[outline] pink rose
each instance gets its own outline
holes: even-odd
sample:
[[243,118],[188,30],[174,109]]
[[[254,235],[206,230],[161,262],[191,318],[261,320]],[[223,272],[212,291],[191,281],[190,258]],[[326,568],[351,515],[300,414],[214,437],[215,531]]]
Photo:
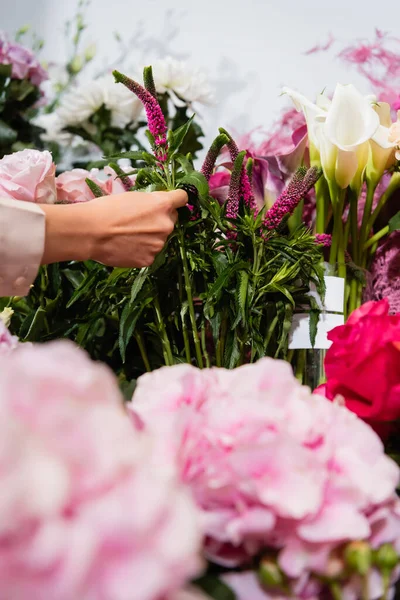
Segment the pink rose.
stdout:
[[48,78],[48,74],[43,68],[31,50],[28,49],[15,42],[11,42],[2,34],[0,34],[0,64],[12,64],[12,78],[17,79],[29,79],[33,85],[38,86]]
[[94,195],[85,180],[89,178],[105,190],[105,183],[96,178],[98,170],[94,169],[90,172],[84,169],[77,168],[70,171],[67,171],[61,174],[56,178],[57,198],[57,202],[72,203],[86,202],[94,199]]
[[55,175],[55,167],[50,152],[27,149],[4,156],[0,161],[0,196],[13,199],[45,204],[53,204],[56,200]]
[[332,400],[339,395],[345,399],[345,406],[375,427],[400,418],[400,314],[388,315],[389,305],[387,299],[377,302],[368,302],[352,313],[346,324],[335,328],[329,335],[332,345],[326,354],[325,367],[327,382],[323,389],[319,390]]
[[[110,195],[123,193],[127,191],[123,184],[121,180],[116,174],[114,170],[110,166],[104,167],[104,172],[108,177],[105,183],[105,188],[106,192]],[[132,187],[135,182],[135,177],[126,177],[131,183]],[[128,172],[132,170],[131,168],[128,168],[127,171]]]

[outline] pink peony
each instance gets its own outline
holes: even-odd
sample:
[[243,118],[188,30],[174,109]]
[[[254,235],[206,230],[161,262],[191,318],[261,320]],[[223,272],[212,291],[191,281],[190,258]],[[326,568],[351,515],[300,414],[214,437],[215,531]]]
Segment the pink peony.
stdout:
[[278,562],[295,590],[301,583],[314,586],[313,574],[330,574],[330,552],[351,540],[367,540],[374,544],[373,521],[375,511],[387,510],[380,525],[389,532],[387,541],[400,546],[400,514],[395,492],[400,470],[391,459],[385,456],[381,441],[371,428],[345,408],[313,394],[294,379],[289,363],[266,358],[253,365],[246,365],[232,371],[216,369],[202,371],[187,365],[166,368],[140,377],[130,408],[134,416],[147,430],[156,432],[165,457],[175,458],[182,479],[190,488],[198,507],[206,538],[205,547],[207,556],[214,562],[229,567],[246,565],[263,550],[276,551]]
[[32,52],[32,51],[15,42],[10,42],[4,34],[0,33],[0,64],[12,64],[12,77],[15,79],[29,79],[33,85],[38,86],[44,81],[48,79],[48,75]]
[[55,167],[50,152],[27,149],[4,156],[0,161],[0,196],[13,199],[45,204],[53,204],[56,200],[55,177]]
[[90,172],[84,169],[78,168],[69,171],[65,171],[56,178],[57,202],[72,203],[86,202],[91,200],[95,197],[93,193],[86,182],[86,179],[89,178],[105,190],[105,182],[97,179],[98,170],[93,168]]
[[164,469],[165,461],[146,434],[137,432],[133,435],[114,376],[105,366],[90,361],[85,353],[68,342],[55,342],[41,346],[24,347],[2,358],[0,365],[0,466],[1,482],[0,505],[0,598],[10,600],[77,600],[101,599],[112,600],[165,600],[176,593],[199,569],[198,551],[200,540],[192,501],[171,472]]

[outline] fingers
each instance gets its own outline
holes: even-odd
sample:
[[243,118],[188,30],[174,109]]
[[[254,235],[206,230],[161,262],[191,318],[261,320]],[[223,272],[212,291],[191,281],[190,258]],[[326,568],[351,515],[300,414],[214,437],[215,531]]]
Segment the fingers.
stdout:
[[188,194],[183,190],[180,189],[172,191],[163,193],[163,197],[165,193],[166,198],[171,204],[173,209],[177,209],[186,205],[188,201]]

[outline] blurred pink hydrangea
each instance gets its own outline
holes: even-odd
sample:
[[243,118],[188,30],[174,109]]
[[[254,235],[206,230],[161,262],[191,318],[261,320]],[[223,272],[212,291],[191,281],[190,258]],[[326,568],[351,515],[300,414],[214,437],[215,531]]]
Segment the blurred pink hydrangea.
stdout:
[[33,85],[38,86],[44,81],[48,79],[48,75],[32,52],[32,51],[13,41],[9,41],[4,33],[0,31],[0,64],[8,64],[12,65],[12,77],[15,79],[29,79]]
[[[328,574],[330,553],[349,540],[368,540],[371,544],[394,543],[400,552],[400,513],[395,491],[399,478],[399,468],[384,452],[383,445],[373,430],[345,408],[314,395],[294,378],[288,363],[266,358],[253,365],[246,365],[232,371],[220,369],[199,370],[186,364],[164,369],[140,377],[130,408],[136,422],[140,421],[145,429],[156,432],[165,457],[175,458],[182,480],[190,487],[198,507],[206,539],[205,550],[210,560],[227,567],[243,566],[265,549],[274,549],[281,569],[294,586],[314,584],[311,574]],[[374,516],[383,510],[379,528],[381,535],[376,538]]]
[[176,593],[186,581],[198,572],[200,537],[192,500],[173,475],[163,469],[164,459],[157,455],[152,440],[143,433],[132,434],[132,426],[125,412],[115,379],[107,367],[90,361],[86,354],[68,342],[56,342],[41,346],[21,347],[0,361],[0,475],[0,598],[10,600],[101,600],[165,600]]
[[13,350],[18,346],[18,337],[11,335],[11,334],[3,321],[1,317],[2,313],[0,313],[0,355],[1,357]]

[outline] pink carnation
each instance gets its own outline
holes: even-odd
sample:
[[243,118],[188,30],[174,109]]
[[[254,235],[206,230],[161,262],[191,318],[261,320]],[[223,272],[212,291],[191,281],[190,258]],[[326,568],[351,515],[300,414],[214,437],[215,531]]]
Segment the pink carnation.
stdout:
[[0,564],[1,598],[47,600],[103,599],[112,600],[164,600],[177,592],[187,579],[199,572],[198,551],[200,539],[191,498],[172,475],[163,470],[164,458],[156,453],[152,440],[142,433],[132,434],[132,427],[124,411],[121,397],[114,377],[107,367],[90,361],[85,353],[68,342],[55,342],[41,346],[24,347],[2,358],[0,365],[0,438],[1,442],[0,469],[1,484],[0,505]]
[[367,540],[374,544],[381,544],[374,538],[373,513],[384,509],[381,526],[386,532],[385,541],[392,543],[400,550],[400,513],[395,491],[399,478],[398,466],[385,455],[382,443],[372,429],[345,408],[314,395],[298,383],[286,362],[266,358],[253,365],[246,365],[232,371],[216,369],[202,371],[187,365],[166,368],[140,377],[130,409],[149,431],[156,431],[165,456],[175,457],[182,479],[190,488],[198,507],[206,537],[205,550],[211,560],[227,567],[246,565],[263,550],[276,551],[280,566],[292,583],[292,591],[302,580],[314,585],[313,574],[330,574],[329,552],[351,540]]
[[13,199],[46,204],[50,204],[56,202],[55,175],[55,167],[50,152],[27,149],[4,156],[0,161],[0,196]]
[[84,169],[76,168],[61,174],[56,178],[57,198],[57,202],[70,203],[86,202],[95,198],[93,193],[86,182],[86,179],[89,178],[99,186],[105,188],[105,183],[97,179],[98,170],[94,169],[90,172]]

